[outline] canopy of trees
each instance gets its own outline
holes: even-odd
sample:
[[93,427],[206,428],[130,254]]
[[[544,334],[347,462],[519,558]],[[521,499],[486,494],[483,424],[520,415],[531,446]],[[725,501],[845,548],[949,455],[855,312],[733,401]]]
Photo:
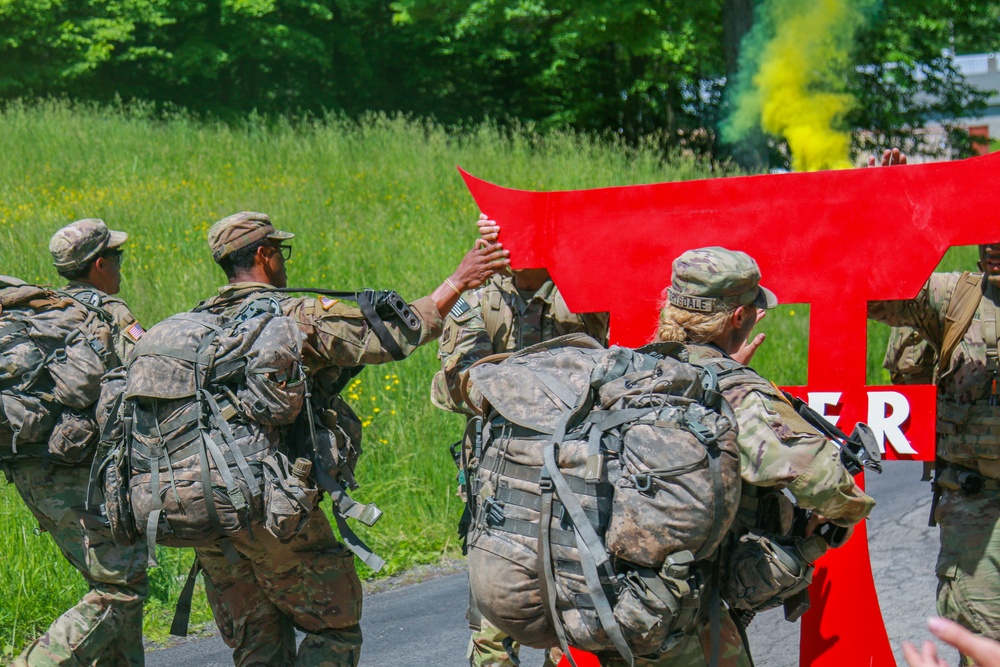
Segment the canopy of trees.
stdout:
[[[715,158],[735,157],[762,166],[782,162],[781,146],[773,141],[744,148],[723,144],[717,131],[727,112],[727,82],[735,80],[741,40],[753,25],[755,0],[397,0],[0,0],[0,99],[59,95],[94,101],[141,100],[223,118],[249,113],[296,115],[333,111],[355,117],[369,111],[400,112],[456,124],[492,119],[544,129],[559,127],[616,135],[629,142],[655,141]],[[1000,0],[883,0],[859,34],[844,77],[857,102],[846,121],[855,132],[857,149],[889,144],[915,145],[914,130],[930,120],[946,123],[981,112],[985,97],[969,88],[948,54],[993,51],[1000,35]],[[956,132],[954,149],[968,151],[968,141]]]

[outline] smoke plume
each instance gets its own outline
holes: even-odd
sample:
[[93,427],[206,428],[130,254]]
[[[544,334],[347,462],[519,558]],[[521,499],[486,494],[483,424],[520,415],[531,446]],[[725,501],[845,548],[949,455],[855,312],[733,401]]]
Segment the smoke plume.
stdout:
[[741,67],[731,114],[723,128],[723,137],[730,142],[738,141],[756,127],[786,140],[790,148],[792,169],[796,171],[849,168],[850,135],[842,125],[844,116],[854,104],[852,96],[844,92],[845,75],[851,65],[850,53],[857,30],[863,25],[872,0],[764,0],[757,8],[754,26],[742,43]]

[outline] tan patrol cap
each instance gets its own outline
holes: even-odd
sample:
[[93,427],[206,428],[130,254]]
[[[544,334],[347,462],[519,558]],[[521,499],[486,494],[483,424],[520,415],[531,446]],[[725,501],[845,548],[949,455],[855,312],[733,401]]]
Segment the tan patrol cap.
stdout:
[[216,222],[210,229],[208,233],[208,240],[214,260],[218,262],[228,255],[255,242],[265,239],[281,241],[294,238],[294,234],[277,230],[273,227],[267,214],[256,212],[245,211],[231,215]]
[[82,219],[74,222],[58,230],[50,239],[49,250],[55,261],[55,266],[58,270],[73,271],[84,268],[106,250],[117,248],[126,242],[128,236],[125,232],[110,230],[102,219]]
[[728,307],[752,304],[760,308],[768,309],[778,305],[778,299],[771,291],[760,285],[761,274],[756,261],[746,253],[730,250],[720,247],[708,247],[688,251],[679,256],[672,265],[671,285],[668,289],[668,300],[670,304],[683,309],[702,312],[722,311]]

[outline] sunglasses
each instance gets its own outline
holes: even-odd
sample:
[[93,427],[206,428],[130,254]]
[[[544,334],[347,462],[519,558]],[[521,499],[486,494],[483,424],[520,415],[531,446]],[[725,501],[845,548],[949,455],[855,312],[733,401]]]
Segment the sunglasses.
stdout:
[[123,256],[124,250],[121,248],[116,248],[107,250],[101,254],[101,258],[102,257],[109,260],[115,260],[120,268],[123,263]]

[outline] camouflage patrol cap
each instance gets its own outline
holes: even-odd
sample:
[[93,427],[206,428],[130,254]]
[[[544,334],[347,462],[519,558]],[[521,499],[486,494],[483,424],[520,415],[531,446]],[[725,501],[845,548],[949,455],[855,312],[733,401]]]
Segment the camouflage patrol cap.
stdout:
[[214,260],[218,262],[228,255],[255,242],[265,239],[281,241],[293,238],[295,234],[277,230],[273,227],[267,214],[256,212],[245,211],[231,215],[216,222],[210,229],[208,233],[208,240]]
[[670,304],[683,309],[702,312],[723,311],[730,307],[752,304],[767,309],[778,305],[777,297],[769,290],[759,285],[761,274],[756,261],[745,253],[718,247],[709,247],[687,251],[677,258],[672,265],[671,285],[668,289],[668,300]]
[[49,250],[55,260],[54,264],[58,270],[71,271],[82,269],[106,250],[116,248],[125,243],[128,238],[126,233],[109,229],[102,219],[82,219],[74,222],[58,230],[50,239]]

